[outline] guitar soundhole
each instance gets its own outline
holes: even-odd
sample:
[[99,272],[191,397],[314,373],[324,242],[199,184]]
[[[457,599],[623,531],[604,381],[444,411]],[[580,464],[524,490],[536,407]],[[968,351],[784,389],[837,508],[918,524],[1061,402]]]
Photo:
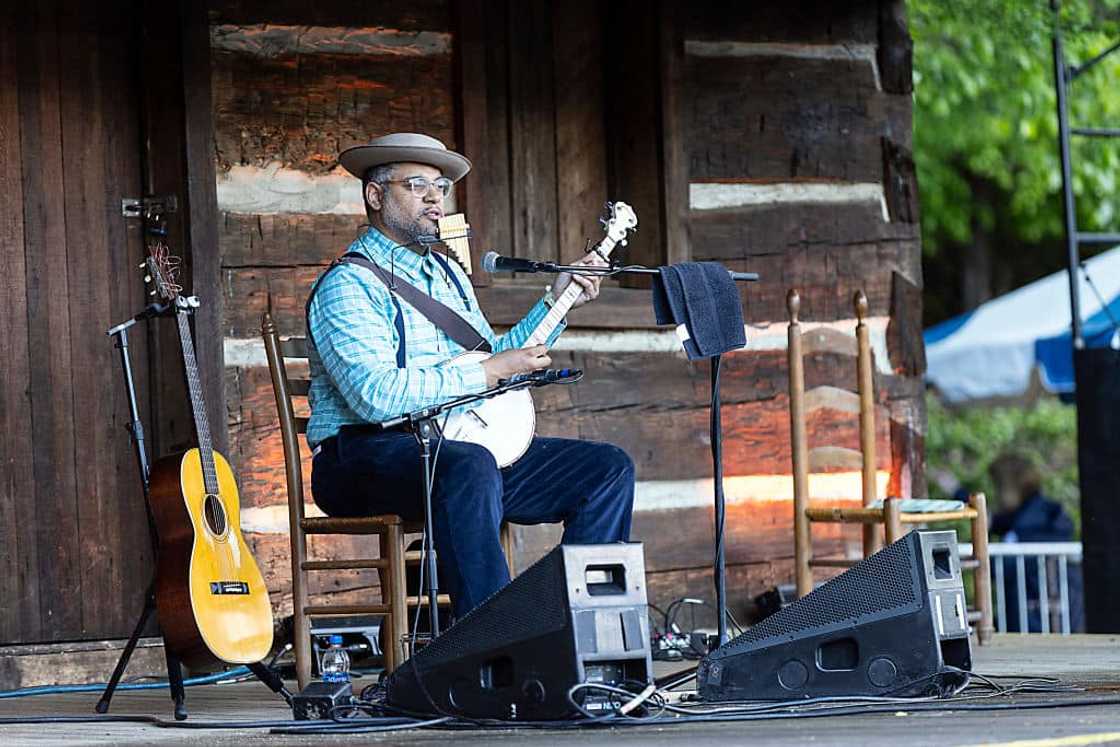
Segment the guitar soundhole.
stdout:
[[208,527],[212,534],[219,536],[224,535],[227,526],[226,515],[223,505],[219,497],[209,494],[204,498],[204,516]]

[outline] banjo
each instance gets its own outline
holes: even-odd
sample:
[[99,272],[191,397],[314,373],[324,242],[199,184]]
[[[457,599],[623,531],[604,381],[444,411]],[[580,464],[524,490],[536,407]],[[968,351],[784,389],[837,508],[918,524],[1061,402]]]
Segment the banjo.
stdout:
[[[449,439],[474,443],[487,448],[493,455],[499,467],[509,466],[522,456],[528,448],[534,435],[536,422],[533,400],[527,388],[506,393],[483,401],[481,405],[465,412],[455,412],[450,415],[443,429],[444,436]],[[605,259],[618,244],[626,246],[628,233],[637,227],[637,219],[632,207],[622,202],[607,204],[608,218],[603,219],[606,235],[594,250]],[[572,281],[557,299],[548,313],[521,347],[526,348],[545,343],[565,317],[582,292],[582,288]],[[458,365],[479,363],[491,356],[484,352],[466,352],[449,360],[443,365]]]

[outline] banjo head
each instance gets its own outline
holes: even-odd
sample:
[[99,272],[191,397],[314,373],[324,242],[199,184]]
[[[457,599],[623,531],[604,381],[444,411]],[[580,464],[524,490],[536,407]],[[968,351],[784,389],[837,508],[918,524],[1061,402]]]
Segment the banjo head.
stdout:
[[[477,444],[490,451],[499,467],[509,466],[524,454],[531,442],[535,431],[535,409],[530,392],[524,389],[507,393],[487,400],[467,412],[456,412],[449,417],[443,429],[444,436],[449,439]],[[449,360],[445,365],[458,365],[480,363],[491,356],[485,352],[468,352]]]

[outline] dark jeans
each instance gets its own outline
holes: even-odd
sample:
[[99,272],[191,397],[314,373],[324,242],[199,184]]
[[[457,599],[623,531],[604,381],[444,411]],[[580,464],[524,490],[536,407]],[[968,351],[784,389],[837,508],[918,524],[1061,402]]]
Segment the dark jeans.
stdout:
[[[508,569],[500,541],[500,523],[529,524],[564,522],[564,544],[595,544],[629,540],[634,489],[634,466],[627,453],[612,445],[585,441],[537,437],[517,463],[500,470],[489,451],[475,444],[446,440],[439,448],[432,496],[434,540],[440,568],[439,586],[451,595],[455,616],[460,618],[510,581]],[[327,440],[313,461],[312,492],[317,505],[329,516],[357,516],[396,512],[406,520],[424,519],[422,474],[419,447],[412,434],[400,432],[375,432],[360,426],[347,426],[336,438]]]

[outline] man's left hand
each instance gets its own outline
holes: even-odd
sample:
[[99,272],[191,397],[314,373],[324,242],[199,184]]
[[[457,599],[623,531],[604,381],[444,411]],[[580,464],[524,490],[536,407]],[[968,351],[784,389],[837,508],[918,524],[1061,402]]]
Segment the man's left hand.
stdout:
[[[581,289],[581,294],[573,304],[573,308],[577,308],[597,298],[599,294],[602,276],[596,275],[575,275],[565,272],[557,275],[556,279],[552,285],[552,293],[554,298],[558,298],[567,288],[570,283],[576,283]],[[572,265],[606,267],[608,263],[601,256],[594,252],[590,252]]]

